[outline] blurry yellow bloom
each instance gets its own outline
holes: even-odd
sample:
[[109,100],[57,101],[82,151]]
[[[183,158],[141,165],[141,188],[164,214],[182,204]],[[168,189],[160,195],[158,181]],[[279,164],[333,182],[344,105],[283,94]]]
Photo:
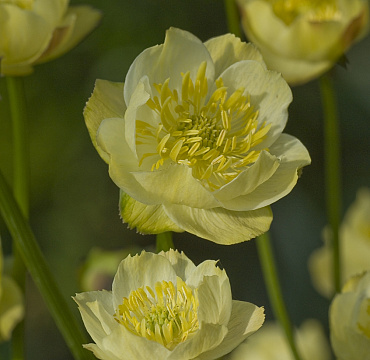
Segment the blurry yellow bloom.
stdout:
[[112,291],[97,291],[77,294],[75,298],[85,325],[95,343],[83,345],[100,359],[107,360],[147,359],[206,360],[217,359],[228,353],[261,327],[264,321],[264,310],[250,303],[232,300],[229,280],[225,271],[218,268],[215,261],[206,261],[197,266],[182,253],[171,250],[157,254],[143,252],[133,257],[129,256],[121,262],[113,282]]
[[[282,329],[277,323],[266,323],[258,332],[244,342],[230,354],[223,360],[294,360],[293,354]],[[315,320],[311,319],[305,321],[295,333],[297,348],[302,360],[331,360],[329,344],[326,340],[324,331],[320,323]]]
[[334,352],[338,360],[370,360],[370,270],[360,275],[352,277],[344,286],[341,293],[335,296],[331,304],[329,312],[330,332],[331,341]]
[[214,38],[204,43],[188,32],[172,28],[167,31],[164,44],[146,49],[135,59],[127,74],[125,84],[98,80],[83,114],[94,145],[103,159],[108,163],[111,179],[122,189],[120,205],[123,220],[144,233],[159,233],[165,231],[186,231],[220,244],[231,244],[248,240],[268,230],[273,217],[269,205],[289,193],[297,182],[299,169],[311,162],[305,147],[296,138],[282,133],[288,117],[287,109],[292,99],[291,89],[278,73],[267,70],[260,54],[253,45],[244,43],[231,34]]
[[[347,211],[339,232],[339,236],[341,255],[341,266],[343,282],[353,275],[370,269],[370,189],[363,188],[358,191],[356,200]],[[316,289],[323,295],[329,298],[334,294],[333,278],[332,273],[332,252],[330,244],[330,232],[325,228],[324,235],[325,245],[321,248],[314,251],[309,260],[309,267],[313,283]]]
[[89,33],[95,28],[101,16],[100,12],[88,6],[74,6],[68,7],[69,0],[0,0],[0,51],[1,75],[27,75],[33,71],[33,65],[51,60],[68,51],[75,46]]
[[3,256],[1,246],[1,240],[0,243],[0,342],[9,340],[12,332],[14,328],[22,319],[24,315],[24,311],[23,296],[18,286],[13,279],[3,274]]
[[299,84],[304,83],[319,76],[331,68],[334,64],[349,48],[355,42],[362,38],[368,32],[369,5],[367,0],[237,0],[241,8],[243,28],[249,40],[257,45],[263,56],[268,68],[281,72],[288,83],[293,84]]

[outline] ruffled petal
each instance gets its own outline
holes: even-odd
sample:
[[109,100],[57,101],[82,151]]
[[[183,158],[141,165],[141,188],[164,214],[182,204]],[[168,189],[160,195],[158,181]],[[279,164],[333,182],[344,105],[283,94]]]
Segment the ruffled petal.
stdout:
[[146,234],[157,234],[168,231],[183,232],[184,230],[180,228],[168,217],[163,208],[162,205],[146,205],[137,201],[122,191],[120,191],[120,200],[119,204],[121,217],[124,223],[128,223],[130,228],[136,228],[139,233]]
[[102,121],[107,118],[123,117],[126,110],[126,106],[123,99],[123,83],[118,83],[97,79],[95,85],[94,90],[84,109],[84,114],[85,122],[94,146],[97,150],[105,162],[109,162],[109,155],[101,149],[96,140],[98,129]]
[[171,264],[176,273],[176,275],[186,282],[187,284],[187,279],[191,276],[192,276],[194,272],[197,268],[193,262],[182,252],[180,254],[177,250],[169,249],[171,250],[165,252],[163,251],[158,254],[162,256],[163,256],[170,261]]
[[180,227],[186,231],[203,238],[219,244],[229,245],[238,243],[249,240],[266,232],[269,228],[272,221],[272,213],[270,208],[266,207],[251,211],[231,211],[223,208],[203,209],[193,208],[180,205],[163,205],[168,216]]

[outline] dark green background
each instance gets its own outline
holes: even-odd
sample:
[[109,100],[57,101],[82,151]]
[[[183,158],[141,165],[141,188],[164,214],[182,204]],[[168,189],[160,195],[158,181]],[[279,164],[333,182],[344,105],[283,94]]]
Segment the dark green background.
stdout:
[[[133,1],[111,0],[107,1],[87,0],[73,3],[91,4],[105,13],[100,27],[75,49],[61,58],[49,63],[37,66],[34,74],[24,79],[29,110],[29,123],[31,171],[31,225],[66,299],[78,292],[77,269],[90,249],[95,246],[113,249],[134,245],[146,246],[154,243],[155,237],[139,235],[122,224],[118,215],[118,189],[109,178],[106,165],[99,157],[92,145],[85,126],[82,111],[97,78],[122,82],[131,63],[144,48],[163,43],[166,28],[173,26],[190,31],[204,41],[211,37],[227,33],[223,2],[214,0],[139,0]],[[294,323],[298,325],[307,317],[320,318],[326,326],[328,302],[315,292],[311,286],[307,268],[307,258],[311,251],[321,245],[321,232],[326,223],[324,204],[322,113],[318,83],[314,82],[293,89],[294,96],[286,132],[299,138],[307,146],[312,158],[312,165],[304,169],[302,176],[293,192],[273,206],[274,220],[271,231],[286,302]],[[342,154],[343,192],[345,208],[354,200],[357,188],[370,184],[369,164],[370,76],[370,38],[356,45],[347,55],[350,63],[347,70],[336,66],[334,72],[340,115]],[[266,308],[267,319],[272,319],[253,240],[245,243],[229,247],[217,245],[186,233],[174,235],[176,247],[184,251],[196,263],[209,259],[219,259],[229,275],[235,299],[249,301]],[[26,322],[27,338],[27,360],[67,360],[71,357],[38,292],[30,278],[27,284],[28,297]],[[10,183],[12,177],[11,160],[12,155],[11,130],[5,79],[0,79],[0,166]],[[0,223],[5,252],[10,253],[11,241],[4,225]],[[7,344],[0,345],[0,359],[7,351]],[[70,304],[76,311],[76,306],[71,299]]]

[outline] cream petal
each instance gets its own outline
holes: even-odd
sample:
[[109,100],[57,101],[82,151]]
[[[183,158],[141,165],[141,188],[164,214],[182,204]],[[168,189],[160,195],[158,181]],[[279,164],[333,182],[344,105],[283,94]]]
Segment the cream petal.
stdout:
[[[80,6],[70,6],[67,11],[63,23],[59,24],[57,28],[54,32],[53,40],[51,42],[52,46],[49,45],[47,52],[43,54],[37,63],[48,61],[58,57],[67,52],[76,46],[96,27],[97,27],[102,16],[101,12],[89,6],[82,5]],[[56,38],[56,34],[60,28],[64,29],[67,24],[69,25],[71,31],[62,39]]]
[[84,114],[85,122],[94,146],[97,150],[105,162],[109,162],[109,155],[101,149],[96,140],[98,129],[102,121],[107,118],[123,117],[126,110],[126,106],[123,99],[123,83],[117,83],[99,79],[96,80],[94,90],[84,109]]
[[157,282],[166,281],[170,281],[176,285],[177,281],[176,273],[171,264],[165,257],[143,251],[140,255],[136,255],[133,257],[129,256],[123,260],[120,264],[114,279],[112,287],[113,297],[113,305],[115,309],[121,304],[123,297],[128,297],[131,292],[132,291],[144,286],[148,286],[154,289]]
[[256,162],[245,170],[236,178],[213,193],[216,199],[222,201],[227,201],[239,196],[249,194],[274,174],[280,165],[279,159],[265,151],[262,151]]
[[83,347],[88,350],[92,352],[98,359],[105,360],[122,360],[122,358],[115,356],[113,353],[106,349],[107,350],[103,350],[95,344],[89,343],[91,344],[84,344]]
[[159,253],[159,255],[163,256],[170,261],[171,264],[178,277],[179,277],[187,283],[187,279],[192,275],[197,268],[195,265],[183,252],[179,253],[177,250],[169,249],[170,250],[165,252],[163,251]]
[[280,158],[280,165],[274,174],[266,181],[259,186],[251,193],[233,199],[229,201],[222,201],[223,206],[227,208],[231,208],[235,210],[252,210],[267,206],[275,202],[289,193],[295,185],[298,179],[298,170],[307,165],[310,164],[311,160],[308,151],[300,141],[292,136],[286,134],[282,134],[270,148],[270,153]]
[[224,84],[231,93],[235,91],[241,87],[245,88],[245,93],[250,94],[251,104],[258,112],[258,120],[259,124],[272,124],[265,140],[254,148],[256,150],[263,149],[270,146],[282,132],[286,124],[288,116],[288,107],[292,100],[292,94],[291,90],[286,82],[279,73],[272,71],[268,71],[257,61],[244,60],[234,64],[225,70],[220,76],[223,80]]
[[56,27],[62,18],[66,11],[68,6],[69,0],[38,0],[34,2],[32,11],[39,15],[48,21],[54,27]]
[[126,76],[124,92],[126,103],[129,103],[131,97],[140,79],[145,75],[149,77],[151,85],[154,83],[163,83],[166,79],[170,78],[170,88],[176,89],[181,93],[182,78],[181,74],[190,71],[191,78],[195,80],[199,66],[203,61],[207,62],[206,77],[212,81],[214,78],[214,68],[212,59],[203,43],[196,37],[189,32],[174,28],[170,28],[166,33],[165,41],[163,45],[157,46],[144,50],[135,60],[131,66]]
[[167,215],[163,209],[162,205],[147,205],[137,201],[122,191],[120,191],[120,200],[119,204],[121,217],[124,223],[128,223],[130,228],[136,228],[139,233],[146,234],[157,234],[168,231],[183,232],[184,230],[178,227]]
[[[0,297],[0,341],[6,341],[10,339],[12,331],[17,324],[23,319],[24,315],[24,305],[23,296],[21,291],[16,283],[12,278],[5,276],[0,276],[0,286],[2,289],[2,293]],[[0,254],[0,258],[3,256]]]
[[179,360],[198,359],[201,354],[214,348],[218,346],[222,342],[226,335],[228,330],[226,326],[221,326],[219,325],[202,323],[197,333],[191,338],[180,344],[175,348],[167,359],[170,360]]
[[178,204],[206,209],[218,206],[220,204],[214,197],[211,192],[204,188],[201,183],[192,176],[192,169],[185,165],[171,163],[167,168],[151,171],[132,172],[132,175],[143,188],[146,192],[146,196],[158,199],[163,205],[172,204]]
[[164,205],[164,209],[169,217],[180,227],[186,231],[203,238],[219,244],[229,245],[238,243],[249,240],[269,230],[272,219],[272,213],[270,208],[266,207],[252,211],[231,211],[223,208],[203,209],[193,208],[185,206],[184,205]]
[[209,351],[202,353],[197,360],[211,360],[220,358],[236,348],[241,343],[249,336],[258,330],[263,324],[265,317],[263,308],[247,302],[235,301],[234,299],[233,303],[231,317],[228,326],[228,332],[223,341],[219,346]]
[[239,38],[232,34],[226,34],[221,36],[215,37],[210,39],[204,43],[212,58],[215,66],[215,78],[219,77],[224,70],[235,63],[244,60],[253,60],[258,62],[265,66],[264,61],[261,54],[255,46],[251,43],[242,42]]

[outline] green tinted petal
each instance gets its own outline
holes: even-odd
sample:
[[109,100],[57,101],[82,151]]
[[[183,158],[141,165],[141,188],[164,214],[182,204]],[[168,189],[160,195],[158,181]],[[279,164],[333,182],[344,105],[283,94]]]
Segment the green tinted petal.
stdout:
[[156,234],[168,231],[183,232],[184,230],[178,227],[166,214],[162,205],[147,205],[137,201],[122,191],[120,191],[120,212],[123,222],[127,223],[131,229],[135,227],[139,233],[146,234]]
[[232,211],[222,208],[204,209],[192,208],[180,205],[165,205],[164,208],[169,217],[180,227],[186,231],[203,238],[219,244],[229,245],[238,243],[249,240],[266,232],[269,228],[272,221],[272,213],[270,208],[266,207],[252,211]]

